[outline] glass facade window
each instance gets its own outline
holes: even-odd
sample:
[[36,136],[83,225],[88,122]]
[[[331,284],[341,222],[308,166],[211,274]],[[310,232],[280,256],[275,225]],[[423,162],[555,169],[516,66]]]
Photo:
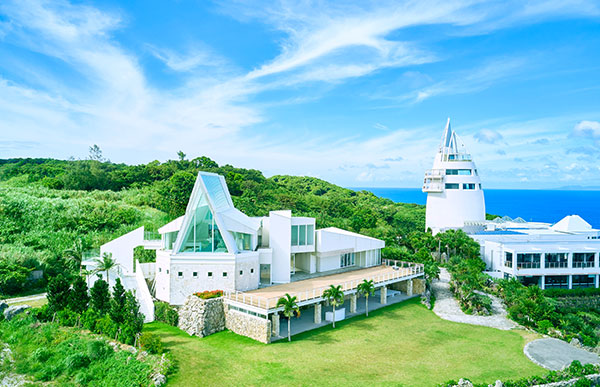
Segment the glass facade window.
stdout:
[[475,190],[475,184],[473,183],[463,183],[463,190]]
[[206,195],[202,193],[198,199],[193,213],[191,222],[186,230],[187,234],[180,248],[179,252],[227,252],[227,248],[212,214],[207,202]]
[[539,253],[517,253],[517,269],[529,269],[540,268],[541,254]]
[[217,211],[229,208],[230,206],[223,185],[219,176],[209,175],[201,175],[202,180],[212,200],[214,206]]
[[235,232],[231,233],[233,234],[236,244],[238,250],[241,251],[252,251],[252,236],[249,234]]
[[355,265],[355,253],[345,253],[347,254],[342,254],[340,257],[340,266],[341,268]]
[[512,267],[513,259],[513,254],[510,252],[505,252],[505,266],[508,267]]
[[306,225],[300,225],[299,228],[299,245],[303,245],[302,246],[306,245]]
[[472,173],[470,169],[446,169],[446,175],[471,175]]
[[568,288],[568,276],[545,276],[545,288]]
[[298,246],[298,226],[296,225],[292,225],[291,230],[291,242],[292,246]]
[[314,225],[291,225],[291,242],[292,246],[299,246],[314,245]]
[[459,189],[459,184],[455,183],[446,183],[445,186],[446,189]]
[[164,234],[164,249],[167,250],[171,250],[173,249],[173,245],[175,242],[177,238],[178,231],[174,231],[176,232],[171,232]]
[[573,275],[572,278],[572,287],[575,288],[582,288],[595,287],[596,276],[594,275]]
[[307,245],[313,245],[314,243],[314,225],[310,224],[311,225],[307,225]]
[[572,263],[574,268],[581,268],[594,267],[594,261],[595,253],[573,253],[573,261]]
[[567,254],[565,253],[546,253],[545,256],[545,268],[567,268],[568,266],[568,261]]

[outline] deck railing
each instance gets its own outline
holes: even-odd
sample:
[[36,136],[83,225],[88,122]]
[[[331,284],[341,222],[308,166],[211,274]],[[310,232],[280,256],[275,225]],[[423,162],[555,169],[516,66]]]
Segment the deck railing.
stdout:
[[[341,286],[342,291],[347,292],[356,289],[359,284],[366,280],[372,280],[375,285],[395,280],[400,278],[407,277],[424,273],[424,265],[417,263],[383,259],[381,265],[392,267],[395,271],[365,277],[361,279],[339,282],[333,281],[331,285],[337,286]],[[273,297],[267,298],[250,293],[246,293],[234,290],[226,290],[224,293],[225,298],[229,300],[238,302],[266,310],[278,307],[277,303],[280,297]],[[324,291],[329,288],[329,285],[324,287],[314,288],[309,290],[298,292],[290,292],[290,296],[296,296],[298,302],[303,302],[321,298]]]

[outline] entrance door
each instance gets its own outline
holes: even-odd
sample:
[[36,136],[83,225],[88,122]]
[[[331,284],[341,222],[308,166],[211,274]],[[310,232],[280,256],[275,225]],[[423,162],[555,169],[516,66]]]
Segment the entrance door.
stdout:
[[263,285],[271,285],[271,265],[269,264],[260,264],[260,284]]

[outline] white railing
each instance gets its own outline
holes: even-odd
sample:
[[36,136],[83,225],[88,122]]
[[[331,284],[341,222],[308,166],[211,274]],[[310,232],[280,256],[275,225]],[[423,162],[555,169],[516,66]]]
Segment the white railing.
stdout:
[[445,175],[445,170],[443,169],[430,169],[425,172],[425,177],[434,178],[443,178]]
[[[342,291],[347,292],[355,289],[365,280],[372,280],[375,285],[392,281],[400,278],[423,274],[425,265],[417,263],[383,259],[381,265],[391,267],[395,269],[394,271],[365,277],[360,279],[340,282],[333,281],[331,285],[337,286],[341,286]],[[229,300],[234,301],[266,310],[270,309],[277,308],[277,302],[282,297],[275,297],[267,298],[255,295],[251,293],[246,293],[234,290],[226,290],[224,293],[225,298]],[[310,289],[305,291],[288,293],[292,296],[296,296],[296,301],[299,303],[321,298],[324,291],[331,286],[328,286]]]
[[443,192],[444,188],[444,187],[443,183],[435,182],[425,182],[423,185],[422,190],[425,192]]

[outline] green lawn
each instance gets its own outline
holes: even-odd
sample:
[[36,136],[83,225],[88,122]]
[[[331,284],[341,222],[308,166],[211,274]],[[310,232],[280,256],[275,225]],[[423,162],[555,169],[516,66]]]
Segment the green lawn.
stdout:
[[191,337],[178,329],[161,323],[149,323],[144,329],[160,335],[167,349],[171,351],[178,364],[176,374],[170,377],[170,384],[183,386],[202,385],[271,385],[275,384],[300,385],[364,385],[381,384],[411,386],[430,386],[452,379],[467,377],[476,382],[492,382],[496,380],[541,374],[546,372],[528,360],[523,353],[523,348],[530,334],[524,331],[505,331],[450,322],[440,319],[415,299],[372,312],[368,318],[360,316],[339,323],[334,330],[329,326],[294,336],[291,343],[281,341],[267,345],[224,331],[205,338]]

